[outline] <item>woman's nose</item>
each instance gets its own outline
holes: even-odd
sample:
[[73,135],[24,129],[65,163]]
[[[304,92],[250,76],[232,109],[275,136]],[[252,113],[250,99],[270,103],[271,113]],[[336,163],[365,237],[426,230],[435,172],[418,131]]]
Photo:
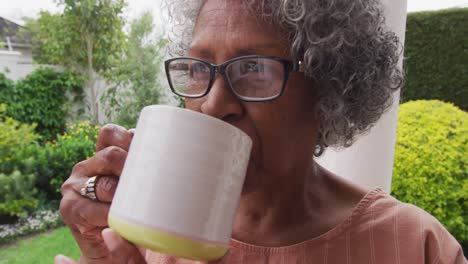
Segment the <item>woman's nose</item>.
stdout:
[[207,97],[201,106],[201,112],[225,121],[232,119],[238,118],[242,115],[244,110],[241,102],[233,93],[230,88],[228,83],[221,75],[217,75],[209,93],[205,96]]

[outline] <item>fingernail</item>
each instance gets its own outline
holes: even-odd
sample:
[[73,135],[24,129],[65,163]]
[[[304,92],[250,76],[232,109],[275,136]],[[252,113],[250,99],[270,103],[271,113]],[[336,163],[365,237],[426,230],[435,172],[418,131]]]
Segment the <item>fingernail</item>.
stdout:
[[58,255],[56,256],[55,256],[54,260],[54,264],[73,264],[76,263],[67,257],[63,255]]
[[101,233],[101,234],[106,245],[110,251],[111,251],[117,247],[121,241],[121,238],[113,231],[109,228],[105,228]]
[[[84,234],[87,230],[88,232],[89,228],[81,225],[77,225],[76,228],[81,232],[79,233]],[[64,255],[63,257],[65,257]]]

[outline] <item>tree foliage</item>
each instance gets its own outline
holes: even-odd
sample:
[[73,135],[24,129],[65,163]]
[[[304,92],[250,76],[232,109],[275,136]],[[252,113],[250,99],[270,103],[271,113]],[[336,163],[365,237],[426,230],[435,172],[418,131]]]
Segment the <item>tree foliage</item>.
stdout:
[[83,74],[87,80],[86,85],[88,97],[88,104],[94,121],[98,122],[99,111],[98,98],[100,92],[96,82],[98,75],[106,75],[120,60],[121,53],[125,38],[123,30],[124,22],[122,12],[126,2],[122,0],[59,0],[58,5],[64,10],[58,14],[51,14],[47,12],[41,12],[37,20],[29,19],[25,27],[29,29],[36,47],[34,51],[36,61],[43,64],[52,64],[61,65]]
[[76,70],[81,71],[89,66],[98,73],[103,73],[110,69],[119,59],[125,35],[122,29],[124,25],[124,20],[122,16],[122,10],[125,5],[123,0],[59,0],[58,5],[63,9],[63,13],[52,14],[46,11],[40,12],[37,19],[26,19],[26,27],[31,33],[33,41],[36,45],[33,47],[36,61],[41,64],[53,64],[65,66]]
[[28,30],[31,34],[32,41],[36,45],[33,45],[33,54],[34,60],[40,64],[65,65],[71,63],[75,65],[74,61],[69,61],[69,58],[65,55],[66,51],[67,34],[61,14],[52,14],[47,11],[41,11],[37,19],[25,18],[27,31],[22,31],[22,34],[26,34]]
[[158,78],[160,72],[162,60],[162,50],[167,43],[167,40],[154,36],[154,22],[151,13],[145,12],[139,18],[132,21],[130,25],[130,31],[126,45],[122,63],[112,73],[114,82],[117,84],[109,90],[102,99],[107,106],[106,115],[114,122],[127,127],[135,127],[139,113],[144,106],[158,103],[161,97],[162,88]]
[[125,35],[122,29],[124,25],[124,20],[122,16],[122,11],[125,4],[123,0],[62,0],[58,3],[64,7],[62,18],[66,28],[68,36],[65,38],[67,46],[64,61],[68,61],[67,66],[76,63],[87,68],[91,68],[98,73],[103,73],[110,69],[119,58]]

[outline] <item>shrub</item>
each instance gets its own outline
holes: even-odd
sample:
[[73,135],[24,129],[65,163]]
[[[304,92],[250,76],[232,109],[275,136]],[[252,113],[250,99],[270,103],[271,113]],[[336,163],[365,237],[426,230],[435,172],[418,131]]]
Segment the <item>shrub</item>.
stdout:
[[13,82],[9,79],[2,73],[0,73],[0,103],[7,103],[5,102],[11,101],[11,94],[12,96],[15,92],[15,86]]
[[468,114],[451,104],[433,100],[434,101],[415,101],[402,104],[400,108],[395,157],[395,164],[393,174],[392,194],[402,201],[412,203],[424,209],[436,217],[460,242],[468,242]]
[[16,120],[4,114],[7,108],[5,104],[0,104],[0,219],[2,221],[11,217],[19,217],[26,214],[29,211],[36,208],[38,202],[35,198],[36,191],[34,190],[35,176],[33,173],[24,174],[17,170],[22,167],[23,161],[21,155],[26,152],[30,145],[35,143],[39,136],[34,133],[34,125],[22,124]]
[[8,175],[0,173],[0,219],[4,219],[6,217],[18,217],[25,216],[29,210],[30,211],[36,208],[39,202],[34,197],[36,191],[34,188],[35,180],[35,176],[31,174],[27,175],[22,174],[18,171],[14,171],[12,174]]
[[57,140],[48,142],[43,146],[36,145],[28,151],[35,157],[25,165],[27,171],[32,172],[36,172],[38,176],[37,183],[38,188],[45,191],[48,199],[60,199],[60,188],[63,183],[69,176],[74,165],[78,162],[86,159],[93,155],[95,150],[95,144],[100,127],[91,125],[89,122],[81,122],[69,125],[65,133],[58,136]]
[[43,136],[43,141],[47,140],[54,139],[56,135],[64,131],[66,122],[71,105],[69,102],[68,95],[75,95],[75,100],[81,100],[82,96],[81,79],[69,72],[60,73],[50,68],[39,68],[30,74],[24,79],[18,82],[13,89],[10,82],[0,79],[0,100],[8,105],[7,115],[21,122],[30,124],[37,123],[36,131]]
[[23,124],[12,118],[5,115],[7,108],[6,104],[0,104],[0,172],[9,174],[13,172],[13,170],[18,169],[18,167],[21,162],[21,154],[28,146],[36,141],[39,136],[33,132],[36,125]]
[[468,52],[466,46],[468,42],[468,8],[461,9],[452,9],[436,11],[412,13],[408,15],[407,22],[407,28],[405,40],[405,69],[407,73],[403,93],[402,99],[406,101],[424,99],[436,99],[448,102],[452,102],[465,111],[468,111],[468,77],[467,70]]

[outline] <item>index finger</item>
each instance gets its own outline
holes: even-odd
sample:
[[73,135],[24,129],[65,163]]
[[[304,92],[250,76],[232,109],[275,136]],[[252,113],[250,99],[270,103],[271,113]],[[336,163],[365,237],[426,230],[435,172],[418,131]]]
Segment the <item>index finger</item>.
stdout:
[[108,124],[103,126],[100,131],[97,139],[96,148],[96,153],[103,149],[110,146],[116,146],[128,151],[131,142],[133,137],[133,133],[121,126],[114,124]]

